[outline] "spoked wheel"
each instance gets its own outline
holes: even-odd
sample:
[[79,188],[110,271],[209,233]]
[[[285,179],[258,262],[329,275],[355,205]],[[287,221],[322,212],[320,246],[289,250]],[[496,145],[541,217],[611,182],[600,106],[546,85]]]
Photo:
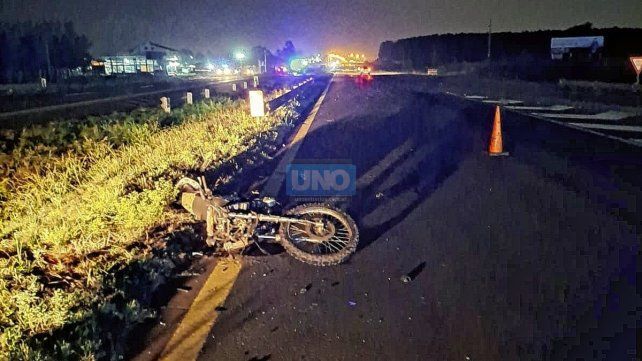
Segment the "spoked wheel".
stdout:
[[294,222],[282,224],[279,230],[281,242],[286,251],[300,261],[317,266],[327,266],[342,263],[355,252],[358,242],[358,230],[355,223],[350,216],[335,208],[324,204],[305,204],[292,209],[287,214],[303,220],[315,223],[298,223]]

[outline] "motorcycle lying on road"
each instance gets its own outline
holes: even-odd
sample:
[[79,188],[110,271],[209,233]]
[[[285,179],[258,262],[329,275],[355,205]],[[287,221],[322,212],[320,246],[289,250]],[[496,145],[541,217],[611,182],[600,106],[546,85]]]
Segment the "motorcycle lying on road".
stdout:
[[181,179],[177,185],[180,192],[180,204],[199,220],[206,222],[207,244],[230,253],[240,252],[253,244],[262,250],[261,242],[278,242],[288,254],[301,261],[316,266],[336,265],[345,261],[355,252],[358,242],[358,230],[356,224],[349,215],[338,209],[327,204],[317,203],[302,204],[279,215],[281,207],[275,199],[267,197],[244,200],[236,195],[226,196],[215,196],[207,186],[202,176],[198,181],[188,178]]

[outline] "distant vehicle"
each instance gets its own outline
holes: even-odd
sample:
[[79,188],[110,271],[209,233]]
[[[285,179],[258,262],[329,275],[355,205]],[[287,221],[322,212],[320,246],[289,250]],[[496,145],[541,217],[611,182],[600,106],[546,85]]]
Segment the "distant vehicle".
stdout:
[[359,68],[359,74],[357,77],[357,82],[361,84],[366,84],[373,80],[373,76],[371,74],[371,67],[365,65],[360,67]]
[[371,73],[371,67],[364,65],[359,68],[359,71],[360,75],[370,75]]
[[279,75],[286,75],[288,74],[288,70],[287,67],[283,66],[278,66],[276,67],[275,68],[275,73]]
[[428,68],[427,71],[427,75],[430,76],[437,76],[438,74],[438,69],[434,68]]

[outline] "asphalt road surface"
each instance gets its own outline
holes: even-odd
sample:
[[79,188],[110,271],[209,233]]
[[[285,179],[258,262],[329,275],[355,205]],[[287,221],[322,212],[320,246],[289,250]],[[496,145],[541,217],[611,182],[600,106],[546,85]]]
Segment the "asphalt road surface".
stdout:
[[[509,360],[634,359],[641,304],[636,288],[642,213],[642,154],[640,148],[517,114],[503,113],[504,143],[511,156],[492,158],[485,153],[494,108],[431,92],[438,80],[383,76],[365,84],[349,77],[336,77],[296,158],[300,159],[347,160],[357,166],[357,194],[342,204],[359,224],[362,245],[347,264],[320,269],[301,263],[284,254],[255,258],[244,266],[201,353],[200,360]],[[402,283],[401,277],[410,272],[413,281]],[[291,204],[283,189],[279,199]]]

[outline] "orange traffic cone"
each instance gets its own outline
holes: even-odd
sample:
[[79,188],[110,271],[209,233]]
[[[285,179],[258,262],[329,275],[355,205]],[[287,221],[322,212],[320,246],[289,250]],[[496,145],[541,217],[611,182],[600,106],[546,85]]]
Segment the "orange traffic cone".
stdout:
[[503,152],[502,132],[501,127],[501,116],[500,107],[496,105],[496,109],[494,118],[493,127],[490,140],[489,151],[489,155],[494,156],[507,156],[509,152]]

